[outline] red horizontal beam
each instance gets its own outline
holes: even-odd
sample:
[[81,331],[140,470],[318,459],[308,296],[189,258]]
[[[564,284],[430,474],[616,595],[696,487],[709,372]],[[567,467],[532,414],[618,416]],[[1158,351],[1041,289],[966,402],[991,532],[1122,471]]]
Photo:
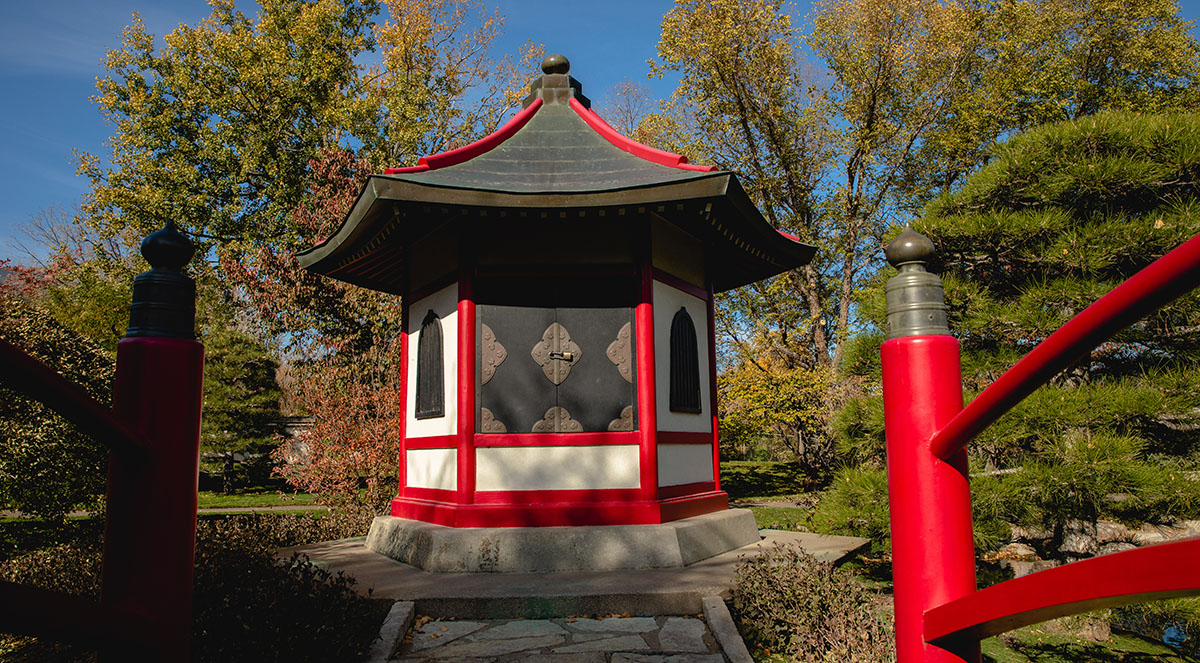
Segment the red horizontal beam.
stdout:
[[99,648],[109,645],[154,647],[162,628],[158,622],[85,597],[0,580],[0,630],[6,633],[48,638],[54,640],[83,643]]
[[1032,350],[979,395],[933,436],[930,443],[931,453],[946,461],[979,433],[1044,383],[1121,330],[1200,285],[1200,236],[1196,236],[1143,269],[1073,318]]
[[517,447],[521,446],[542,447],[636,445],[639,441],[639,433],[635,431],[616,432],[539,433],[478,433],[473,437],[476,448],[495,447]]
[[979,640],[1032,624],[1069,615],[1134,603],[1200,594],[1200,539],[1190,539],[1105,555],[1068,564],[1007,581],[973,593],[926,611],[924,617],[924,636],[926,643],[967,638]]
[[109,408],[99,403],[76,385],[11,343],[0,340],[0,383],[5,387],[42,403],[73,424],[80,430],[94,439],[107,445],[110,450],[123,454],[144,453],[148,448],[144,440],[113,415]]

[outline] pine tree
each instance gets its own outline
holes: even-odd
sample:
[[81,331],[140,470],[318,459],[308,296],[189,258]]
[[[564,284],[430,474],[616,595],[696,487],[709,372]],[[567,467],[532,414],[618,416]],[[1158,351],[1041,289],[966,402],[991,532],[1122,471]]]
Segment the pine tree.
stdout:
[[[1145,116],[1113,112],[1042,127],[999,145],[990,164],[971,178],[960,191],[932,202],[915,228],[932,239],[939,250],[952,329],[963,345],[964,386],[969,398],[989,384],[1022,355],[1115,286],[1200,231],[1200,115]],[[1200,486],[1192,473],[1200,463],[1200,298],[1194,291],[1137,323],[1066,369],[970,444],[974,471],[1016,470],[976,485],[976,500],[1010,522],[1044,532],[1043,553],[1060,558],[1096,554],[1095,529],[1098,520],[1163,521],[1200,513]]]
[[203,468],[205,472],[219,476],[223,492],[229,492],[237,487],[263,480],[269,476],[271,464],[269,453],[278,443],[276,436],[281,416],[279,404],[281,391],[276,381],[278,363],[265,346],[244,332],[233,329],[215,330],[205,337],[206,357],[204,393],[204,410],[201,433]]

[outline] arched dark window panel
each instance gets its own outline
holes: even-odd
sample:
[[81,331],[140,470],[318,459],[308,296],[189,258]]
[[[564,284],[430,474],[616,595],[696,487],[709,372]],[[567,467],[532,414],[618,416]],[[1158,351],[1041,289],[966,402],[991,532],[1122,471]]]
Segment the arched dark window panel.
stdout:
[[422,323],[420,331],[417,352],[416,399],[415,418],[420,419],[436,418],[444,415],[444,391],[443,344],[440,318],[430,309]]
[[674,412],[701,413],[701,398],[697,336],[693,321],[685,308],[681,307],[675,315],[671,325],[670,346],[670,410]]

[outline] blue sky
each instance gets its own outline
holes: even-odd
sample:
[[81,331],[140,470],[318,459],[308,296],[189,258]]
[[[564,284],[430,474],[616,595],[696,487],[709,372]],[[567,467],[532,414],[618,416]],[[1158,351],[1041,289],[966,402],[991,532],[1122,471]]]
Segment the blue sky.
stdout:
[[[75,175],[73,148],[106,157],[104,142],[112,132],[90,99],[107,50],[120,44],[120,33],[134,11],[140,12],[149,32],[160,37],[181,23],[194,24],[210,13],[205,0],[42,0],[35,2],[0,0],[0,258],[24,259],[24,254],[10,244],[20,226],[41,209],[75,204],[87,190],[87,179]],[[644,81],[648,71],[646,60],[654,56],[662,16],[673,6],[672,0],[613,0],[591,3],[538,0],[503,0],[485,3],[498,8],[507,19],[498,52],[515,52],[527,40],[544,43],[548,52],[562,52],[572,61],[572,74],[583,83],[585,93],[597,101],[623,78]],[[670,93],[670,85],[661,85],[664,97]],[[251,13],[251,2],[239,1]]]
[[[181,23],[194,24],[210,12],[205,0],[0,0],[0,259],[25,257],[11,244],[20,226],[42,209],[75,204],[87,190],[87,180],[75,175],[74,149],[106,157],[104,143],[111,131],[90,99],[96,77],[102,74],[105,51],[119,44],[121,31],[134,11],[140,12],[150,32],[160,37]],[[672,0],[606,0],[602,2],[573,2],[569,0],[502,0],[486,3],[499,9],[508,19],[499,46],[500,52],[514,52],[526,39],[545,44],[548,52],[561,52],[572,61],[572,74],[583,83],[585,93],[597,102],[622,79],[645,81],[648,59],[654,57],[662,15],[672,7]],[[1183,0],[1182,15],[1191,21],[1200,18],[1200,0]],[[646,81],[659,95],[668,96],[671,86],[668,82]],[[245,0],[238,5],[253,6]]]

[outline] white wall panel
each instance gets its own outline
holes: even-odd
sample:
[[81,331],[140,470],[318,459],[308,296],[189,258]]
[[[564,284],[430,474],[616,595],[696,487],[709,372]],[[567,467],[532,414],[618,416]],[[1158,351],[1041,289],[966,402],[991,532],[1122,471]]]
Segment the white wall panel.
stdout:
[[524,447],[485,447],[476,449],[476,490],[483,491],[554,490],[587,490],[636,488],[640,487],[639,448],[635,445],[600,445],[596,446]]
[[[458,347],[457,287],[455,283],[413,303],[410,307],[408,319],[407,405],[406,410],[406,438],[417,438],[456,434],[457,428],[457,375]],[[440,318],[443,347],[443,362],[444,416],[435,418],[417,420],[414,415],[416,407],[415,398],[417,365],[418,361],[417,352],[421,326],[430,309]]]
[[447,448],[443,449],[407,449],[405,474],[408,487],[453,490],[457,490],[457,449]]
[[[653,297],[656,377],[657,427],[659,431],[701,432],[711,432],[710,360],[708,332],[708,307],[705,301],[658,281],[653,281]],[[670,335],[673,318],[682,306],[686,309],[696,328],[701,398],[701,413],[670,412]]]
[[713,461],[711,445],[699,445],[659,444],[658,449],[658,486],[668,486],[713,481]]

